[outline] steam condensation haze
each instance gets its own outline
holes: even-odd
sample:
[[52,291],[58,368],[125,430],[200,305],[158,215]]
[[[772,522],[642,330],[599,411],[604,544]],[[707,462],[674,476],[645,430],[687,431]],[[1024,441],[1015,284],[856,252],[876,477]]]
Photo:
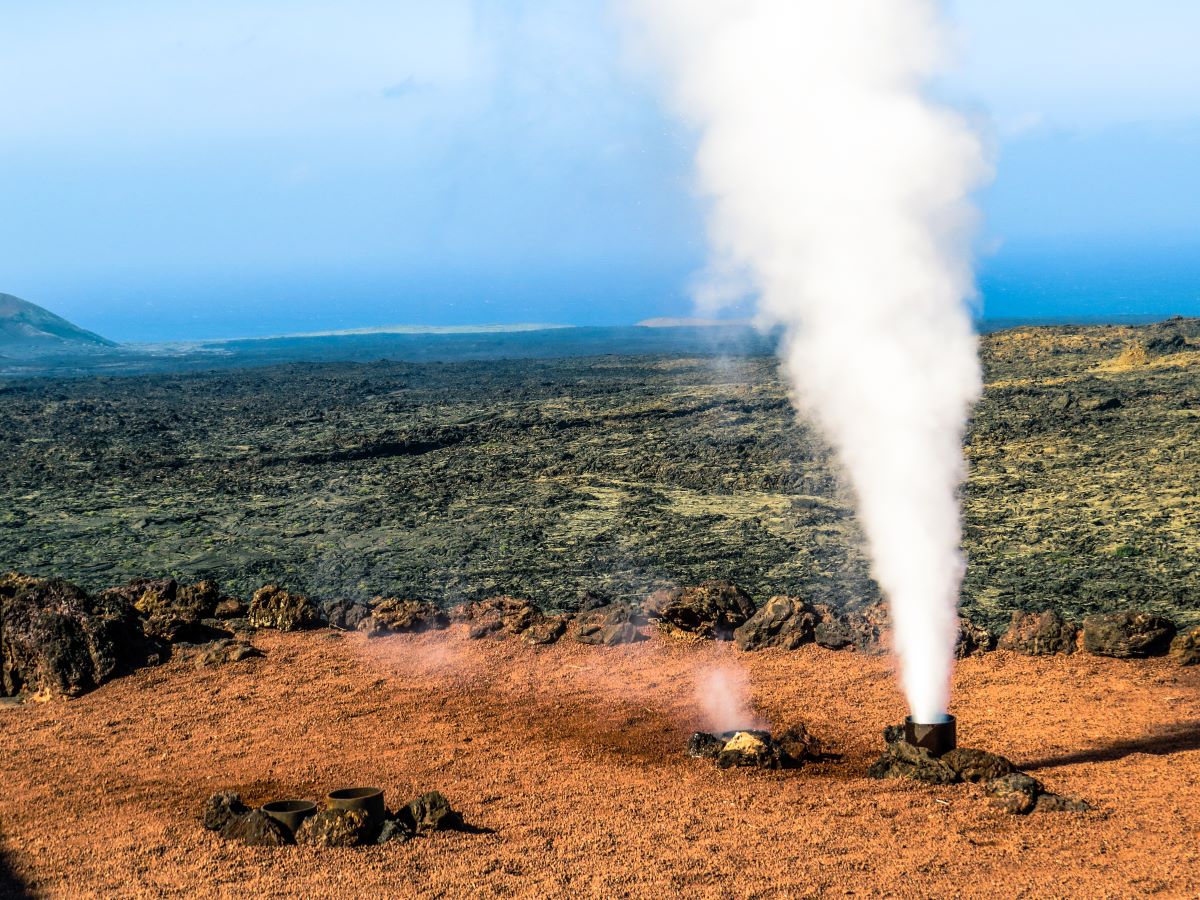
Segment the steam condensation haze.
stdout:
[[700,132],[696,174],[709,202],[709,273],[698,300],[716,304],[747,288],[758,296],[759,320],[786,327],[784,361],[798,408],[818,424],[836,448],[854,490],[877,581],[889,600],[903,683],[913,716],[920,722],[938,722],[948,709],[960,583],[964,569],[957,489],[966,474],[961,442],[969,412],[982,387],[970,306],[974,293],[970,245],[976,214],[969,195],[990,176],[983,144],[963,116],[930,100],[925,89],[949,56],[949,32],[934,0],[628,0],[623,4],[639,46],[661,64],[677,108]]

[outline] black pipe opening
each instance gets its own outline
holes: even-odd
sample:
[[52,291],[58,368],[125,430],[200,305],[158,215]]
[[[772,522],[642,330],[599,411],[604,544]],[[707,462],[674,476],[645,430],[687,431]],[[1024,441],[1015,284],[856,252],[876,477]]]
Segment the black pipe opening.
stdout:
[[911,716],[905,718],[904,733],[905,741],[915,746],[925,749],[933,756],[940,756],[956,747],[956,719],[948,715],[943,722],[930,724],[916,723]]

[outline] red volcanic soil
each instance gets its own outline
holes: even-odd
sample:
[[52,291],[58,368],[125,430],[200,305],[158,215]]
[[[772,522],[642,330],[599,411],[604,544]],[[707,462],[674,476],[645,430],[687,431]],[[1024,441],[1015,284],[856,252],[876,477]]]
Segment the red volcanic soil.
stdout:
[[[565,642],[543,649],[509,641],[467,641],[459,628],[441,634],[377,639],[321,632],[256,636],[267,657],[200,671],[181,661],[121,679],[75,701],[0,709],[0,839],[9,869],[38,896],[631,896],[794,897],[807,896],[1200,897],[1200,670],[1082,656],[1035,659],[999,652],[960,664],[954,690],[961,742],[1007,755],[1054,791],[1091,802],[1095,811],[1013,817],[991,807],[978,787],[871,781],[863,773],[881,749],[880,729],[905,714],[887,659],[818,649],[740,655],[730,645],[673,643],[659,639],[624,648],[593,648]],[[246,848],[201,829],[198,816],[209,793],[236,788],[252,805],[278,797],[317,796],[348,783],[384,785],[390,807],[430,789],[440,789],[472,824],[495,829],[495,834],[440,833],[404,844],[338,850]],[[788,773],[722,769],[682,753],[687,734],[704,725],[694,693],[698,676],[714,665],[746,668],[757,711],[778,726],[800,721],[844,756]]]

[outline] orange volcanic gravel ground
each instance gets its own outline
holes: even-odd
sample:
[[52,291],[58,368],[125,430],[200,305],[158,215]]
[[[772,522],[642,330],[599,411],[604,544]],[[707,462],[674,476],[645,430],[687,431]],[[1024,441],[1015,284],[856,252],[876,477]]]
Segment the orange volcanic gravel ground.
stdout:
[[[256,635],[267,657],[200,671],[180,661],[115,681],[78,700],[0,709],[0,840],[8,867],[33,896],[257,896],[352,897],[398,896],[795,897],[813,896],[1056,897],[1200,897],[1200,671],[1176,668],[1165,661],[1128,662],[1085,656],[1033,659],[1001,652],[961,663],[954,687],[961,742],[1008,755],[1055,791],[1091,801],[1095,812],[1014,817],[993,809],[975,786],[929,787],[902,781],[874,782],[863,774],[881,748],[880,728],[905,714],[888,658],[818,649],[741,655],[730,644],[682,644],[658,638],[626,648],[591,648],[569,642],[535,649],[516,641],[468,641],[457,627],[440,634],[378,638],[328,632]],[[251,805],[291,795],[318,798],[333,786],[378,783],[393,807],[428,789],[440,789],[472,824],[495,829],[495,834],[440,833],[405,844],[337,850],[249,848],[224,842],[198,823],[205,798],[218,789],[237,789]],[[705,724],[694,691],[714,667],[745,668],[757,711],[778,726],[803,721],[843,757],[790,772],[724,771],[682,752],[688,734]]]

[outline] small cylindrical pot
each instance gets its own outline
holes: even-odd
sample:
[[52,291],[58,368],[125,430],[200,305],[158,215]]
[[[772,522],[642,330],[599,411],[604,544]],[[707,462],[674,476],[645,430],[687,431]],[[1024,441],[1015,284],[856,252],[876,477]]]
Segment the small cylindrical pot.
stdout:
[[305,818],[316,813],[317,809],[316,803],[308,800],[290,799],[269,802],[263,805],[261,809],[265,814],[279,822],[292,832],[296,832]]
[[383,820],[386,814],[383,790],[375,787],[354,787],[334,790],[327,795],[326,801],[329,808],[334,809],[349,809],[362,811],[366,813],[368,818],[378,822]]
[[944,722],[927,724],[914,722],[911,716],[905,718],[904,735],[906,741],[915,746],[925,749],[935,757],[942,755],[956,747],[956,719],[952,716],[947,716]]

